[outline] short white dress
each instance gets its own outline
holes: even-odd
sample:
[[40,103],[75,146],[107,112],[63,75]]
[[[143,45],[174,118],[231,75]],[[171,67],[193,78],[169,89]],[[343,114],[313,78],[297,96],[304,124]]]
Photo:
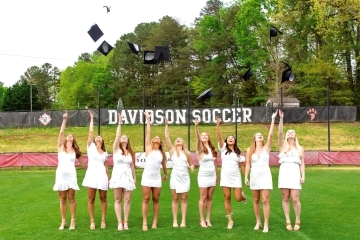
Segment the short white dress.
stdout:
[[251,159],[250,180],[250,189],[253,190],[263,190],[265,189],[272,190],[273,188],[272,176],[269,165],[269,160],[270,156],[266,150],[263,150],[259,155],[255,154],[252,154]]
[[301,163],[300,156],[299,152],[296,150],[290,150],[289,152],[285,153],[283,152],[279,154],[279,161],[280,165],[278,183],[278,188],[293,189],[301,189],[301,185],[300,180],[301,179],[300,168]]
[[174,153],[171,157],[173,164],[173,166],[170,179],[170,189],[174,189],[177,193],[185,193],[189,191],[190,189],[190,178],[188,170],[189,166],[188,161],[186,156],[183,152],[179,152],[179,158],[176,153],[175,151]]
[[92,142],[87,148],[88,162],[88,166],[84,179],[82,183],[83,186],[90,188],[98,189],[106,191],[108,190],[109,181],[108,180],[108,176],[106,172],[106,169],[104,164],[107,159],[108,154],[105,152],[102,154],[99,153],[96,147],[95,143]]
[[227,150],[226,148],[226,144],[225,142],[223,146],[221,149],[219,144],[218,143],[218,147],[221,153],[221,160],[222,160],[220,185],[221,186],[233,188],[241,188],[242,186],[242,181],[240,172],[239,167],[239,163],[241,162],[245,162],[245,159],[239,155],[239,156],[234,152],[228,153],[226,154]]
[[163,156],[160,150],[152,150],[152,151],[146,158],[145,166],[143,171],[141,183],[142,186],[151,187],[156,187],[160,188],[162,185],[162,181],[160,171],[163,158]]
[[56,171],[55,183],[53,187],[54,192],[55,191],[66,191],[69,189],[79,190],[79,187],[77,183],[77,175],[75,165],[76,156],[75,152],[73,153],[66,153],[65,151],[61,150],[58,154],[58,165]]
[[113,155],[113,168],[109,186],[109,188],[123,188],[127,191],[131,191],[136,188],[135,186],[135,182],[133,178],[131,167],[131,164],[133,160],[131,155],[130,154],[124,155],[122,154],[122,150],[120,149],[114,154]]
[[204,188],[216,186],[216,171],[214,162],[216,159],[212,154],[211,150],[208,146],[208,154],[204,155],[202,159],[200,159],[199,164],[199,168],[197,180],[198,180],[198,186],[202,188]]

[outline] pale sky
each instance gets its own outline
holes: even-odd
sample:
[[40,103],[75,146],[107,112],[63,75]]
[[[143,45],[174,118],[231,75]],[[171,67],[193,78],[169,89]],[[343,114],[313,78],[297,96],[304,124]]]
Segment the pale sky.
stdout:
[[[40,66],[47,62],[63,70],[68,66],[72,66],[80,54],[86,52],[91,53],[96,50],[104,39],[113,46],[122,34],[132,32],[139,23],[157,21],[167,14],[178,20],[182,24],[190,26],[206,4],[207,0],[79,0],[0,0],[0,81],[7,87],[11,86],[19,80],[21,75],[31,66]],[[104,34],[97,42],[93,42],[87,32],[95,22],[100,27]],[[111,6],[111,11],[107,14],[104,5]],[[233,2],[229,0],[222,0],[226,4]]]

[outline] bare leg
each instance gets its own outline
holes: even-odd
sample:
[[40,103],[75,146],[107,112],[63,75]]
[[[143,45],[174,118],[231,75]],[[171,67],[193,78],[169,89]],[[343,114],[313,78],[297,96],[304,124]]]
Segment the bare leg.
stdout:
[[222,187],[224,199],[224,203],[227,219],[228,217],[228,224],[227,228],[230,229],[232,229],[233,225],[233,222],[231,214],[232,214],[231,207],[231,188],[222,186],[224,187]]
[[188,193],[186,192],[187,193],[182,193],[181,195],[181,199],[182,203],[181,205],[182,219],[180,227],[185,227],[186,225],[186,217],[188,205],[187,200]]
[[127,230],[128,230],[128,221],[130,210],[130,203],[132,192],[133,191],[125,191],[124,189],[124,229]]
[[147,231],[148,229],[147,224],[148,208],[149,198],[150,200],[151,189],[150,187],[142,186],[143,201],[142,202],[142,208],[143,226],[143,231]]
[[291,191],[291,195],[293,203],[293,207],[295,212],[296,217],[295,222],[294,230],[299,230],[300,228],[300,222],[301,204],[299,199],[300,197],[300,190],[296,189],[292,189]]
[[90,217],[90,229],[95,229],[94,209],[94,205],[96,194],[96,189],[92,188],[88,188],[88,210]]
[[123,194],[123,189],[121,188],[115,188],[114,191],[114,196],[115,200],[114,207],[118,223],[118,230],[123,230],[122,219],[122,204],[121,206]]
[[154,217],[153,221],[152,228],[157,228],[158,218],[159,210],[160,206],[159,203],[159,199],[161,191],[161,188],[154,188],[156,187],[152,188],[152,193],[153,207]]
[[282,197],[282,205],[286,221],[286,227],[288,230],[292,230],[291,224],[290,226],[289,224],[291,223],[290,216],[290,206],[289,201],[290,193],[290,189],[281,189]]
[[215,187],[209,187],[208,189],[207,187],[207,192],[206,209],[206,222],[208,226],[212,226],[210,219],[211,214],[212,200],[212,196],[215,189]]
[[75,223],[76,217],[76,207],[75,194],[75,190],[73,189],[69,189],[68,192],[68,197],[70,205],[71,221],[69,229],[75,229],[76,221]]
[[269,189],[265,189],[261,191],[262,193],[263,212],[264,214],[264,227],[263,232],[268,232],[269,226],[270,207],[269,200],[270,195],[270,191]]
[[67,191],[58,191],[58,193],[60,201],[60,211],[62,220],[60,225],[59,230],[63,230],[66,225],[66,220],[67,202]]
[[200,198],[198,206],[199,205],[200,224],[201,226],[205,228],[207,227],[206,223],[204,219],[204,212],[206,204],[207,194],[207,188],[199,188],[200,192]]
[[253,199],[253,203],[254,211],[256,219],[256,224],[254,228],[254,230],[257,230],[262,227],[260,213],[260,202],[259,204],[260,198],[260,190],[252,190]]
[[178,195],[180,194],[177,194],[175,189],[171,189],[172,197],[172,206],[173,222],[173,227],[178,227],[177,217],[178,209]]
[[101,224],[101,228],[105,228],[106,226],[106,220],[107,204],[107,191],[101,190],[99,190],[100,195],[101,207],[102,217]]

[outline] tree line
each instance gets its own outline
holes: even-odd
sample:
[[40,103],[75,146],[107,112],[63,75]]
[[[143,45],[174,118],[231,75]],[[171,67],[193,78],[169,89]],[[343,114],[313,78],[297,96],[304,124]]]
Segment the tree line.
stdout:
[[[33,110],[50,109],[76,109],[79,105],[98,108],[98,93],[100,92],[101,108],[115,108],[120,97],[126,108],[135,108],[144,107],[143,95],[145,91],[145,107],[186,107],[188,103],[187,95],[190,91],[190,107],[209,106],[228,107],[235,103],[239,106],[264,106],[269,97],[279,98],[281,88],[285,97],[296,97],[302,106],[323,106],[327,104],[327,88],[329,88],[331,105],[360,105],[360,6],[357,0],[338,1],[318,0],[239,0],[227,5],[218,0],[208,0],[191,27],[180,24],[178,20],[170,16],[164,16],[156,22],[139,23],[132,32],[122,35],[116,42],[112,51],[106,57],[97,51],[90,53],[82,53],[74,64],[61,71],[47,62],[40,67],[31,66],[12,87],[7,88],[0,84],[0,106],[3,111],[29,110],[30,86],[33,90]],[[143,50],[153,50],[155,46],[169,46],[171,60],[152,64],[143,64]],[[290,67],[296,80],[282,82],[282,72]],[[200,101],[195,98],[209,87],[213,95],[208,101]],[[131,52],[127,42],[137,43],[142,51],[138,55]],[[249,68],[253,75],[246,81],[242,78]],[[270,37],[270,26],[278,30],[276,36]]]

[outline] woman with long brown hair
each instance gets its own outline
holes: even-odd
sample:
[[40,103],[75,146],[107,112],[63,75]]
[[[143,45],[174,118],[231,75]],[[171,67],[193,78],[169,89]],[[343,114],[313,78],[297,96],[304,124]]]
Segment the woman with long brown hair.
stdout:
[[67,199],[69,199],[70,206],[71,222],[69,229],[75,229],[75,217],[76,211],[75,190],[79,190],[79,187],[77,183],[77,177],[75,165],[74,165],[76,158],[84,168],[87,168],[81,157],[82,154],[78,145],[73,135],[69,134],[65,138],[64,133],[68,116],[67,111],[63,116],[63,120],[58,138],[58,142],[57,146],[58,150],[58,165],[56,171],[56,178],[53,190],[58,192],[59,197],[60,201],[60,210],[62,221],[59,230],[63,230],[66,224]]
[[[143,224],[142,228],[143,232],[148,230],[147,222],[149,199],[150,201],[150,195],[152,195],[154,217],[152,225],[152,228],[157,228],[158,221],[159,207],[159,200],[161,191],[162,183],[161,179],[163,181],[167,180],[167,174],[166,163],[167,159],[163,148],[163,144],[160,137],[156,136],[151,140],[150,116],[147,112],[143,112],[146,118],[146,126],[145,146],[146,160],[141,182],[142,188],[143,197],[142,208]],[[160,169],[162,165],[164,175],[161,178]]]
[[[132,192],[136,187],[136,177],[134,164],[135,160],[135,154],[131,147],[130,140],[127,135],[121,135],[121,128],[122,120],[123,116],[118,112],[118,126],[116,131],[116,135],[113,146],[113,162],[114,162],[112,174],[109,187],[114,189],[114,196],[115,200],[114,207],[118,222],[118,230],[128,230],[128,220],[130,209],[130,203]],[[122,207],[121,205],[124,198],[124,222],[122,222]]]

